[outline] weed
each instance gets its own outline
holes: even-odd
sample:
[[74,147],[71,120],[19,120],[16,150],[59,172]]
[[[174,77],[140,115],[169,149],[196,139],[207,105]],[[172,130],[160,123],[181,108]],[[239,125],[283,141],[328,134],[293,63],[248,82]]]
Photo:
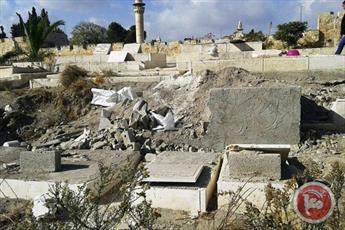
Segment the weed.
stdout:
[[[130,164],[119,171],[111,166],[107,167],[100,163],[99,166],[99,175],[96,182],[90,187],[86,185],[80,186],[77,191],[73,191],[65,184],[57,183],[50,191],[50,203],[55,205],[50,209],[56,211],[41,219],[37,220],[30,215],[27,216],[25,221],[18,226],[18,229],[94,229],[100,230],[117,229],[125,219],[130,229],[153,229],[153,225],[158,216],[151,207],[151,203],[146,200],[145,193],[148,187],[142,185],[142,181],[147,175],[142,165],[137,172]],[[118,196],[112,196],[104,204],[104,198],[105,194],[112,194],[116,191],[121,199],[120,205],[113,205]],[[122,184],[120,191],[113,182],[121,180]]]

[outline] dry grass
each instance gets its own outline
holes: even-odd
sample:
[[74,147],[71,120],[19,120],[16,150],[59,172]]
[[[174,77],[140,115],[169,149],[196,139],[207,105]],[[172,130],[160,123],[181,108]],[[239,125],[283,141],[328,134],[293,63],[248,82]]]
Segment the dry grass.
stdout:
[[74,65],[70,65],[66,67],[66,68],[62,73],[60,78],[60,82],[63,87],[67,88],[71,86],[71,85],[79,80],[87,77],[88,76],[88,72],[84,69]]

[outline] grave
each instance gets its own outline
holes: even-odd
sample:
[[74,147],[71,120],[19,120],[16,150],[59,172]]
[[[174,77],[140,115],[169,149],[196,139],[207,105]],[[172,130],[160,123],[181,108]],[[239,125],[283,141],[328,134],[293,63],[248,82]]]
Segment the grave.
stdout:
[[139,44],[133,43],[129,43],[131,44],[125,44],[122,50],[123,52],[127,52],[133,54],[142,53],[141,45]]
[[[231,192],[238,194],[244,199],[253,204],[258,208],[262,208],[266,201],[265,194],[265,187],[270,183],[276,189],[284,189],[284,181],[280,181],[281,169],[281,159],[279,153],[273,154],[269,154],[265,153],[255,154],[255,152],[245,151],[225,153],[218,181],[217,180],[218,209],[226,209],[228,207],[230,200],[228,193]],[[236,209],[236,213],[241,213],[245,212],[245,202],[237,204],[240,206]]]
[[129,61],[131,61],[129,53],[125,51],[111,51],[111,53],[110,54],[107,62],[109,63],[110,62],[114,62],[119,63]]
[[[99,174],[99,162],[102,162],[106,166],[110,166],[119,174],[125,167],[136,167],[139,163],[141,159],[141,155],[137,152],[131,151],[87,150],[67,150],[62,153],[61,166],[61,170],[58,172],[39,172],[23,173],[20,171],[14,171],[9,174],[2,171],[0,171],[0,192],[0,198],[32,199],[36,197],[48,193],[51,186],[57,182],[62,183],[68,182],[68,187],[73,190],[76,190],[78,186],[85,184],[93,191],[94,187],[94,184],[98,182]],[[8,162],[19,161],[19,154],[13,154],[13,151],[0,151],[1,159],[7,159]],[[113,188],[121,188],[121,181],[115,179],[112,184],[108,185],[106,192],[111,190]],[[115,176],[115,178],[120,178],[120,176]],[[65,157],[67,156],[76,156],[74,157]]]
[[147,199],[152,201],[152,206],[156,208],[163,208],[186,211],[194,213],[201,212],[206,212],[210,200],[216,189],[216,180],[217,180],[220,168],[220,155],[215,153],[195,152],[163,152],[152,159],[147,165],[149,177],[145,179],[145,182],[150,184],[150,189],[146,191]]
[[108,55],[111,50],[111,44],[109,43],[100,43],[102,44],[97,44],[95,48],[94,53],[94,54],[98,55],[96,54]]
[[205,145],[212,148],[217,151],[223,150],[227,145],[234,144],[297,144],[300,140],[300,121],[301,107],[300,103],[301,91],[300,87],[288,87],[262,88],[254,87],[252,88],[234,88],[212,89],[210,91],[208,105],[211,114],[207,134],[204,140]]

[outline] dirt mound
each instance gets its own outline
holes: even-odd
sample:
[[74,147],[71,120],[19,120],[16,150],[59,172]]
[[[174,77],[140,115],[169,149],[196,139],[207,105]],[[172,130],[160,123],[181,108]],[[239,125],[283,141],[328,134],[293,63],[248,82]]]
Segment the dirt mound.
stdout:
[[91,81],[83,80],[79,80],[74,83],[67,88],[61,89],[56,93],[56,97],[54,101],[55,106],[59,115],[60,121],[68,121],[78,119],[78,117],[82,116],[86,114],[90,111],[91,107],[90,103],[92,99],[93,95],[90,89],[95,86]]
[[158,84],[147,98],[151,109],[154,110],[162,106],[167,106],[173,109],[174,112],[177,117],[183,117],[185,122],[196,124],[204,121],[208,121],[209,111],[208,113],[207,102],[210,89],[215,88],[240,87],[248,87],[257,86],[264,83],[266,81],[260,76],[253,75],[243,69],[231,67],[215,72],[208,70],[197,73],[196,76],[188,75],[181,76],[175,79],[168,79]]
[[63,89],[33,89],[25,91],[10,104],[11,110],[6,112],[3,110],[0,111],[0,123],[1,137],[0,144],[6,141],[16,139],[27,141],[38,137],[45,133],[48,128],[77,119],[81,116],[87,114],[91,108],[90,103],[92,99],[92,94],[91,89],[94,85],[90,81],[80,80],[71,85],[67,88]]

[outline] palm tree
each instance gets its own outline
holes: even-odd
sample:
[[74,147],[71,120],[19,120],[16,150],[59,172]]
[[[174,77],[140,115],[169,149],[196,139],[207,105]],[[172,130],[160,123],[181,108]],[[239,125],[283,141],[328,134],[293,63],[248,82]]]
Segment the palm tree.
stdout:
[[43,44],[50,33],[58,28],[59,26],[64,25],[64,21],[60,20],[52,24],[50,24],[47,12],[43,8],[41,16],[37,16],[35,8],[33,6],[31,14],[29,11],[29,20],[25,24],[20,14],[16,13],[19,17],[20,23],[24,30],[29,50],[28,55],[30,61],[36,61],[42,59],[42,57],[39,52]]

